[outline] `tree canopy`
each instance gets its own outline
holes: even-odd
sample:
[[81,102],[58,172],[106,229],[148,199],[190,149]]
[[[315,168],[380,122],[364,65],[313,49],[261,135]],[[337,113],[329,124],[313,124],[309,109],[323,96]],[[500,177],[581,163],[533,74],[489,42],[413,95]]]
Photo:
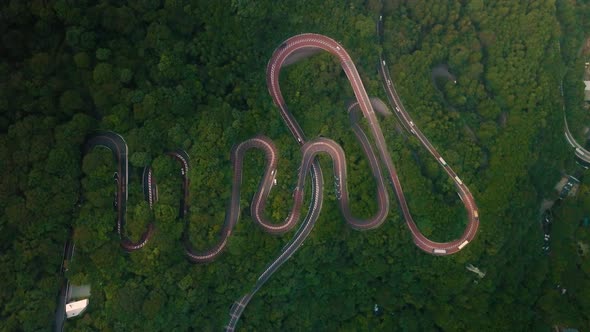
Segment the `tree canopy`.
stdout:
[[[589,243],[588,229],[577,228],[578,221],[588,214],[587,187],[556,210],[554,256],[542,255],[539,202],[550,195],[561,172],[574,169],[573,153],[563,138],[563,106],[575,135],[581,140],[590,117],[581,107],[583,92],[579,82],[584,62],[578,47],[590,34],[588,1],[360,1],[209,1],[167,0],[131,1],[8,0],[0,6],[0,126],[0,266],[0,319],[4,330],[44,330],[52,324],[61,277],[59,269],[64,242],[72,228],[77,249],[66,277],[73,282],[93,285],[89,310],[80,318],[68,321],[66,328],[79,331],[160,330],[219,330],[227,323],[230,305],[247,291],[295,232],[274,238],[253,225],[248,206],[265,166],[262,153],[249,153],[244,166],[242,218],[229,241],[227,253],[213,263],[193,266],[184,256],[181,238],[186,222],[192,243],[202,249],[217,242],[231,188],[230,147],[259,133],[273,138],[280,151],[278,178],[265,213],[278,221],[287,215],[301,154],[266,90],[265,69],[273,50],[289,37],[302,32],[322,33],[340,42],[352,56],[369,93],[386,100],[375,66],[383,53],[403,102],[418,126],[472,191],[480,209],[481,229],[473,243],[456,255],[436,258],[417,249],[395,204],[382,228],[358,233],[342,222],[331,180],[326,183],[326,198],[318,224],[300,250],[271,279],[248,306],[238,326],[244,330],[539,331],[554,325],[590,327],[590,264],[577,253],[577,242]],[[337,60],[322,52],[283,69],[281,87],[287,104],[310,139],[323,135],[340,143],[346,152],[353,214],[366,217],[376,210],[375,186],[364,156],[351,131],[345,106],[354,94]],[[465,211],[451,182],[417,140],[399,132],[395,117],[379,118],[413,215],[424,234],[439,242],[458,238],[466,222]],[[152,242],[138,252],[124,254],[113,231],[116,217],[113,206],[115,163],[109,150],[97,148],[84,156],[82,149],[86,136],[99,129],[120,132],[129,146],[128,233],[135,240],[152,220],[157,229]],[[178,163],[163,153],[181,147],[191,156],[190,214],[183,220],[178,219],[181,184]],[[160,199],[152,211],[143,199],[140,169],[152,164],[158,182]],[[432,79],[432,69],[443,64],[457,80]],[[487,272],[482,280],[464,268],[470,263]],[[374,26],[383,14],[383,40],[380,44]],[[332,178],[329,159],[321,157],[326,180]],[[554,289],[557,282],[569,286],[565,297]],[[383,315],[373,315],[374,303],[382,309]]]

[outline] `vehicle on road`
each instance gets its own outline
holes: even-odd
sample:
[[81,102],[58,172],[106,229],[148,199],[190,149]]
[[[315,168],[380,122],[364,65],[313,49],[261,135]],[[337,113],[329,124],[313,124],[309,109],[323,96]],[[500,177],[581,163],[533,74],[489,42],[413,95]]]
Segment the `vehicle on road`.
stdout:
[[459,250],[464,248],[469,242],[470,241],[466,240],[458,246],[458,248]]

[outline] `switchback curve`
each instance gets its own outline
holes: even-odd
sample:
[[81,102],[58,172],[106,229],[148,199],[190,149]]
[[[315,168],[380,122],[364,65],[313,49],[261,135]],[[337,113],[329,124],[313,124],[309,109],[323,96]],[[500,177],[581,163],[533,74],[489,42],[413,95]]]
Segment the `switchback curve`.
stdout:
[[[419,230],[410,213],[394,166],[373,108],[356,68],[349,55],[341,45],[329,37],[317,34],[302,34],[290,38],[281,44],[275,51],[267,67],[267,86],[275,104],[279,107],[281,116],[289,129],[298,142],[303,145],[303,163],[300,171],[305,170],[313,155],[326,151],[332,158],[337,176],[337,189],[345,180],[338,166],[345,153],[332,141],[323,138],[306,144],[303,131],[288,109],[280,89],[279,78],[281,68],[288,63],[289,56],[301,50],[308,51],[313,48],[324,50],[338,57],[356,97],[357,103],[350,106],[358,106],[367,120],[381,160],[385,165],[406,222],[412,234],[415,244],[424,251],[436,255],[448,255],[461,251],[475,236],[479,222],[478,211],[471,193],[450,168],[434,148],[418,130],[407,114],[403,121],[418,133],[421,142],[439,161],[455,182],[459,190],[459,195],[467,210],[469,221],[468,226],[461,238],[447,243],[439,243],[428,240]],[[305,238],[297,237],[284,248],[281,254],[263,273],[254,286],[253,290],[236,301],[230,310],[230,319],[225,331],[234,331],[240,317],[250,300],[268,279],[273,272],[291,256],[284,258],[285,252],[297,250]],[[389,209],[388,194],[382,185],[384,181],[378,163],[370,164],[378,184],[377,188],[379,202],[385,199],[385,206],[379,205],[380,211]],[[378,227],[384,220],[376,220],[354,228],[367,229]],[[347,206],[347,201],[338,197],[344,217],[354,226],[359,226],[349,220],[349,216],[343,206]],[[402,112],[400,100],[396,93],[391,93],[390,98],[399,101],[396,114]],[[370,160],[376,157],[372,150],[362,145]],[[367,138],[363,133],[359,135],[355,129],[358,139]],[[393,88],[392,80],[387,77],[388,85]],[[299,181],[303,178],[300,172]],[[354,112],[350,117],[354,120]]]
[[[346,168],[344,160],[344,152],[338,144],[331,140],[323,138],[306,143],[303,131],[287,108],[279,86],[279,77],[281,69],[290,55],[301,49],[309,50],[313,48],[327,51],[338,58],[352,87],[360,110],[368,122],[369,130],[377,149],[380,161],[384,165],[415,243],[421,249],[431,254],[444,255],[455,253],[464,248],[475,236],[479,220],[477,208],[470,192],[413,123],[403,108],[395,90],[390,91],[391,98],[395,101],[397,113],[404,123],[412,128],[421,142],[441,164],[448,174],[455,182],[459,190],[459,195],[467,208],[469,221],[467,229],[461,238],[447,243],[439,243],[428,240],[418,229],[410,213],[393,163],[375,113],[356,68],[349,55],[341,45],[329,37],[316,34],[302,34],[290,38],[276,49],[267,67],[267,85],[274,102],[279,108],[282,118],[296,140],[302,147],[303,157],[295,190],[293,196],[293,206],[289,215],[284,222],[277,224],[265,220],[263,213],[265,202],[272,187],[276,171],[277,150],[268,138],[259,136],[238,144],[232,150],[231,158],[234,170],[232,193],[220,240],[213,248],[201,253],[192,250],[186,251],[193,262],[209,262],[216,258],[223,250],[239,217],[240,187],[244,154],[251,149],[260,149],[265,152],[267,161],[263,177],[251,205],[253,219],[266,231],[275,234],[283,233],[293,228],[299,219],[304,196],[303,192],[307,175],[311,173],[312,187],[312,200],[305,221],[293,240],[283,250],[278,258],[270,264],[258,280],[253,290],[235,303],[230,314],[231,318],[226,330],[233,330],[241,313],[254,294],[268,279],[297,249],[303,242],[313,227],[322,207],[323,178],[316,155],[326,153],[332,158],[337,187],[341,194],[338,199],[344,218],[355,228],[360,230],[376,228],[386,219],[389,209],[389,201],[384,179],[376,156],[368,142],[362,143],[363,138],[367,139],[366,135],[357,135],[370,161],[372,171],[377,183],[378,212],[368,220],[358,220],[352,216],[348,207],[348,199],[346,187]],[[121,150],[117,148],[120,174],[123,161],[125,165],[124,187],[126,196],[127,167],[126,145],[123,159]],[[105,145],[115,152],[109,145],[90,141],[90,146]],[[388,77],[388,84],[393,90],[393,85]],[[120,222],[124,218],[119,211]],[[151,233],[152,225],[146,233]],[[119,234],[121,227],[119,222]]]
[[124,229],[125,225],[126,207],[128,196],[128,148],[126,143],[122,136],[116,133],[108,131],[101,131],[90,136],[86,141],[83,151],[85,155],[95,147],[100,146],[105,147],[111,151],[115,160],[116,160],[118,169],[116,174],[117,178],[117,227],[116,225],[117,233],[121,238],[120,244],[123,249],[128,252],[139,250],[147,244],[154,232],[155,228],[153,223],[148,224],[147,230],[142,235],[139,241],[135,242],[131,241],[125,234]]

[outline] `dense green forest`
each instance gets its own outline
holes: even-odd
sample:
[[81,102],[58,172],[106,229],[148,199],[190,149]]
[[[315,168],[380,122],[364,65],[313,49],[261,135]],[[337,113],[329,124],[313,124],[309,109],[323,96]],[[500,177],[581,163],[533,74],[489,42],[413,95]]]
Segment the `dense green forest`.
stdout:
[[[295,232],[276,237],[262,232],[250,219],[248,205],[262,175],[263,153],[250,153],[245,164],[242,217],[223,256],[211,264],[193,265],[185,257],[180,239],[185,220],[177,220],[181,183],[177,162],[162,153],[180,147],[191,155],[189,235],[196,248],[205,249],[217,242],[231,188],[230,147],[259,133],[273,138],[280,150],[278,181],[265,212],[276,221],[287,216],[301,154],[267,91],[265,67],[274,49],[287,38],[304,31],[324,34],[340,41],[354,59],[369,94],[386,99],[376,69],[382,52],[404,103],[418,126],[470,188],[480,208],[481,226],[475,241],[455,256],[435,257],[417,249],[394,203],[387,221],[379,229],[357,233],[342,221],[331,181],[327,181],[324,207],[315,229],[303,246],[252,300],[238,326],[242,330],[547,331],[553,324],[590,330],[590,262],[577,251],[577,242],[590,243],[590,229],[577,226],[590,212],[589,185],[557,207],[552,255],[541,252],[540,201],[554,196],[553,187],[563,173],[575,170],[573,155],[563,136],[563,105],[578,138],[590,119],[582,110],[581,74],[585,60],[578,50],[590,33],[590,0],[493,1],[359,0],[298,1],[66,0],[11,0],[0,3],[0,207],[0,331],[41,331],[51,327],[62,277],[59,270],[65,240],[72,228],[77,251],[66,275],[74,284],[92,284],[89,310],[82,316],[66,322],[67,331],[215,331],[226,325],[230,305],[250,288],[268,263],[273,260]],[[346,151],[354,215],[367,216],[376,210],[375,187],[367,162],[350,129],[345,105],[354,95],[337,60],[328,54],[319,54],[285,68],[280,81],[285,99],[309,139],[322,135],[338,141]],[[451,182],[417,140],[400,134],[394,116],[380,120],[413,215],[424,234],[437,241],[453,240],[462,233],[466,214]],[[123,253],[114,230],[116,215],[111,204],[115,189],[112,176],[116,168],[111,152],[100,148],[82,156],[84,139],[98,128],[123,134],[129,147],[130,176],[127,233],[136,240],[148,223],[155,220],[157,231],[152,241],[139,252]],[[141,195],[141,168],[152,164],[161,199],[151,211]],[[432,68],[446,64],[458,83],[432,78]],[[464,268],[471,263],[487,273],[482,280]],[[384,36],[381,44],[374,25],[382,13]],[[332,178],[329,159],[321,158],[326,179]],[[569,290],[564,296],[554,286],[559,283]],[[379,304],[383,314],[373,315],[373,304]],[[558,87],[563,79],[564,97]]]

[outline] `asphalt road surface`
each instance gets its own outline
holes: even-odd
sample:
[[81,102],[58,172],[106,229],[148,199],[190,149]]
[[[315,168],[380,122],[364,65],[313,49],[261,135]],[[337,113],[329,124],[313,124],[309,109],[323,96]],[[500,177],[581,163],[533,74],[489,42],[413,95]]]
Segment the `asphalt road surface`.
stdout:
[[[53,330],[57,332],[63,331],[66,318],[65,306],[67,301],[68,294],[68,290],[70,286],[69,280],[64,277],[62,283],[58,297],[54,323]],[[68,269],[72,259],[74,251],[74,243],[72,239],[72,234],[71,232],[64,246],[64,249],[62,263],[60,267],[60,275],[63,276]]]
[[[331,38],[316,34],[301,34],[288,39],[276,49],[267,66],[267,84],[269,92],[283,119],[296,141],[301,147],[303,156],[299,170],[297,184],[293,192],[293,201],[290,213],[282,222],[277,223],[266,219],[264,212],[268,196],[274,185],[277,163],[277,150],[270,138],[258,136],[234,146],[231,153],[233,169],[232,191],[219,241],[213,247],[203,251],[196,251],[187,239],[186,253],[191,261],[199,263],[211,262],[222,253],[240,216],[240,195],[244,155],[251,149],[263,150],[267,159],[263,177],[251,203],[251,217],[266,231],[273,234],[281,234],[293,229],[301,217],[306,179],[310,175],[312,185],[310,205],[303,222],[293,238],[283,249],[279,255],[265,270],[259,278],[251,291],[235,302],[230,311],[230,321],[226,327],[227,331],[233,331],[243,311],[252,297],[281,265],[287,261],[302,244],[313,228],[321,210],[323,199],[323,176],[316,157],[320,154],[327,154],[332,159],[336,194],[343,217],[354,229],[365,230],[377,228],[384,222],[389,212],[389,199],[382,170],[383,166],[396,195],[401,210],[416,245],[425,252],[436,255],[447,255],[455,253],[464,248],[475,236],[480,222],[476,204],[469,190],[412,121],[404,107],[387,72],[385,61],[381,59],[380,70],[388,97],[395,108],[394,112],[408,131],[412,133],[441,165],[457,186],[458,193],[467,210],[468,222],[467,228],[460,238],[446,243],[433,242],[422,234],[413,220],[406,202],[402,188],[386,144],[371,100],[368,96],[354,63],[344,48]],[[282,66],[292,62],[289,57],[294,54],[298,57],[316,52],[323,49],[337,57],[352,87],[356,100],[348,109],[353,130],[369,161],[372,173],[376,181],[377,211],[373,216],[364,220],[355,217],[350,213],[345,156],[343,149],[333,140],[322,138],[307,142],[303,131],[286,105],[279,86],[279,77]],[[123,233],[127,194],[127,147],[123,138],[113,132],[103,132],[93,136],[87,141],[86,152],[95,146],[104,146],[110,149],[118,162],[119,183],[118,188],[118,208],[117,231],[122,237]],[[188,180],[189,162],[187,153],[176,151],[169,154],[180,162],[184,193],[181,208],[181,216],[188,214]],[[157,190],[151,169],[144,170],[144,193],[151,207],[157,200]],[[154,227],[151,223],[139,242],[134,243],[124,236],[121,243],[124,250],[131,251],[139,249],[145,245],[153,233]],[[357,124],[360,114],[367,120],[369,131],[376,148],[376,154],[367,136]]]
[[188,175],[190,162],[190,159],[186,151],[182,150],[177,150],[172,152],[168,152],[167,154],[178,161],[181,165],[181,169],[180,172],[183,180],[182,184],[182,188],[183,196],[180,202],[180,208],[179,217],[184,218],[188,214],[189,206],[189,189],[190,183]]
[[389,169],[391,179],[394,185],[394,189],[407,224],[412,234],[415,244],[421,249],[427,252],[439,255],[445,255],[455,253],[464,248],[475,237],[479,224],[479,215],[475,201],[471,193],[468,188],[437,151],[415,124],[402,103],[387,69],[385,60],[381,57],[380,64],[380,73],[382,77],[384,87],[388,96],[390,103],[394,105],[394,112],[406,130],[416,137],[420,142],[438,162],[450,178],[454,181],[458,191],[459,196],[467,210],[468,223],[466,229],[460,238],[450,242],[440,243],[429,240],[420,232],[409,211],[401,185],[393,167]]
[[[365,133],[356,125],[357,107],[368,121],[370,133],[376,145],[380,161],[384,164],[406,221],[417,246],[428,253],[438,255],[448,255],[463,249],[475,236],[479,223],[479,218],[475,202],[469,190],[462,182],[411,120],[404,108],[384,68],[385,62],[381,59],[381,72],[388,87],[388,95],[396,106],[396,114],[405,126],[415,134],[420,141],[441,164],[447,173],[456,183],[460,196],[466,207],[469,220],[468,226],[461,238],[447,243],[439,243],[428,240],[419,230],[412,218],[373,107],[354,64],[346,51],[339,43],[328,37],[316,34],[301,34],[288,39],[276,49],[267,67],[267,85],[274,102],[278,106],[283,120],[299,144],[302,144],[303,159],[299,171],[298,183],[295,191],[296,203],[303,198],[303,187],[305,179],[318,154],[323,153],[328,154],[332,159],[338,200],[343,216],[353,228],[361,230],[376,228],[386,219],[389,209],[389,199],[379,163]],[[324,50],[338,57],[354,92],[357,102],[353,104],[349,108],[353,130],[369,160],[371,169],[377,183],[378,212],[369,220],[358,220],[351,215],[348,205],[348,194],[346,184],[346,175],[345,154],[341,147],[333,141],[325,138],[320,138],[306,143],[304,133],[288,109],[280,90],[279,81],[280,70],[284,65],[291,54],[297,54],[298,50],[308,51],[313,48]],[[294,238],[283,250],[277,259],[270,264],[257,281],[253,289],[234,303],[230,310],[230,318],[225,331],[233,331],[248,303],[256,292],[302,243],[310,230],[305,222]],[[253,207],[253,217],[266,229],[272,232],[276,229],[290,229],[292,220],[288,219],[283,225],[273,226],[265,223],[261,217],[261,209],[256,206],[263,203],[270,187],[269,183],[275,171],[276,157],[270,142],[265,140],[256,146],[266,151],[269,167],[265,172],[265,178],[261,183],[261,188],[255,196]],[[323,191],[323,185],[319,184],[320,188],[314,197]],[[313,218],[317,218],[317,211],[313,211]],[[300,206],[295,204],[294,211]],[[308,222],[313,225],[315,219]]]
[[119,134],[112,132],[106,131],[96,133],[88,138],[84,147],[84,153],[86,154],[95,147],[100,146],[105,147],[112,151],[114,157],[117,163],[118,184],[117,189],[117,227],[116,225],[117,233],[121,238],[121,247],[128,252],[138,250],[145,246],[153,234],[155,229],[153,223],[149,224],[146,231],[144,232],[139,241],[135,242],[131,241],[124,233],[126,207],[128,196],[127,187],[128,189],[128,149],[125,140]]
[[588,164],[590,164],[590,152],[586,150],[583,146],[578,143],[570,132],[569,127],[564,113],[564,131],[565,137],[567,141],[575,150],[575,156],[579,158],[583,161]]

